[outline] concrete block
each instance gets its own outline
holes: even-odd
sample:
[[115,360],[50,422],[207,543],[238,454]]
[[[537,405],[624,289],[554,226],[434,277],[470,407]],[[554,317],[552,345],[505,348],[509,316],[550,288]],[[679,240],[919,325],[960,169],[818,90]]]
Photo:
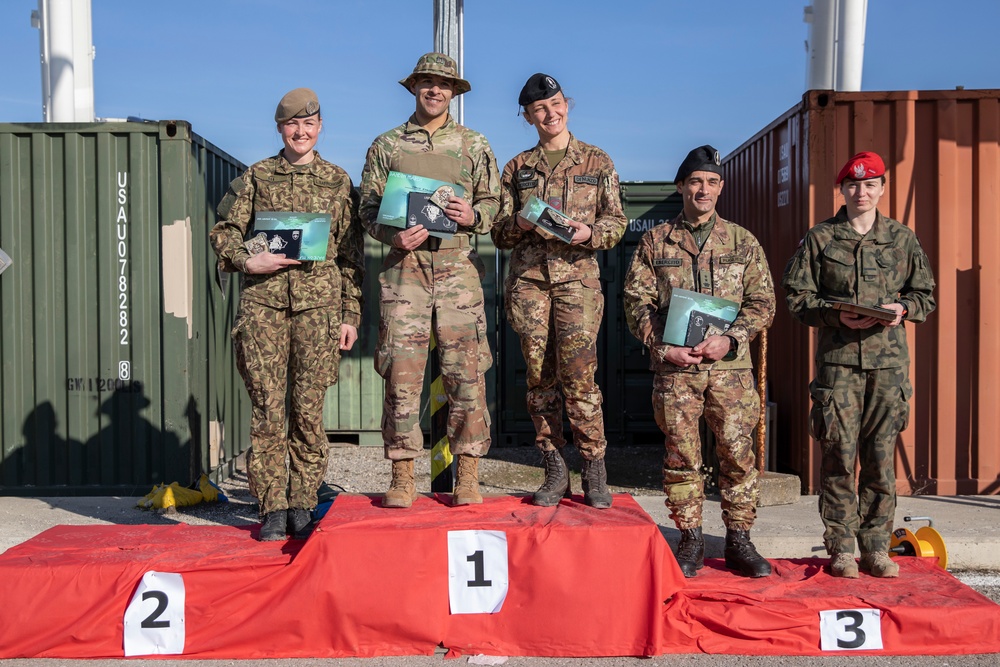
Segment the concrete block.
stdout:
[[799,477],[794,475],[765,471],[759,475],[760,493],[758,503],[758,507],[792,504],[799,501],[801,484]]

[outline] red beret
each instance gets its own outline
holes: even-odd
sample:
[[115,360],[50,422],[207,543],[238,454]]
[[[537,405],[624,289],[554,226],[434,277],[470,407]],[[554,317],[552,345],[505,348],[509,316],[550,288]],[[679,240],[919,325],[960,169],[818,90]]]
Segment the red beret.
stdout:
[[860,152],[849,159],[840,171],[837,177],[837,185],[841,184],[847,177],[853,180],[865,180],[879,177],[885,175],[885,167],[882,159],[878,154],[871,152]]

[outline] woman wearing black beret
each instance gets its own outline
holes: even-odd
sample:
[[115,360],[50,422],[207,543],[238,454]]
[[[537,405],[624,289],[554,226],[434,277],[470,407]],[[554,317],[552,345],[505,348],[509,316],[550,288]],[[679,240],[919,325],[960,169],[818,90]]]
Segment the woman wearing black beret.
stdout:
[[[614,247],[623,235],[628,222],[621,207],[619,177],[609,156],[600,149],[577,140],[567,128],[569,103],[556,79],[539,72],[528,79],[518,98],[524,119],[537,130],[538,144],[507,162],[502,175],[501,209],[491,233],[497,248],[512,250],[504,295],[509,323],[520,338],[527,369],[527,403],[536,431],[536,444],[542,452],[546,479],[532,498],[535,505],[552,506],[570,493],[569,475],[561,450],[566,443],[563,434],[563,404],[584,463],[581,475],[586,503],[597,508],[610,508],[613,499],[607,487],[604,457],[606,446],[602,409],[602,394],[594,379],[597,363],[596,342],[604,307],[596,252]],[[556,211],[549,216],[563,221],[565,227],[538,227],[520,214],[528,206],[541,211],[543,203]]]

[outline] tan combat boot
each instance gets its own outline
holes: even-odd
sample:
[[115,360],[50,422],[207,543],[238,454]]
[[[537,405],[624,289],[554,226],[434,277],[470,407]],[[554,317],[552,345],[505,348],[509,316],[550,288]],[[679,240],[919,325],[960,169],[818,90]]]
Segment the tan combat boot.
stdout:
[[414,474],[414,462],[412,459],[392,461],[392,478],[390,487],[384,496],[382,506],[389,508],[407,508],[411,506],[416,494]]
[[850,578],[855,579],[859,577],[859,572],[858,565],[852,553],[840,552],[831,556],[829,566],[832,577]]
[[452,502],[453,506],[483,503],[483,499],[479,491],[478,468],[478,458],[470,455],[459,455],[457,463],[457,480]]
[[899,572],[899,568],[898,564],[891,560],[887,552],[883,551],[874,551],[876,552],[863,553],[860,562],[860,569],[870,574],[875,577],[886,578],[891,578],[898,577]]

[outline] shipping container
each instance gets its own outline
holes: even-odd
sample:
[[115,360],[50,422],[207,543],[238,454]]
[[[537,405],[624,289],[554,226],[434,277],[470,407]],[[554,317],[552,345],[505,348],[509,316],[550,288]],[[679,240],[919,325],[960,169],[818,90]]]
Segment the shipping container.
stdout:
[[0,124],[0,245],[15,261],[0,277],[0,494],[145,494],[154,483],[178,481],[187,484],[204,471],[216,478],[231,473],[237,456],[248,446],[249,406],[244,387],[235,369],[229,333],[238,305],[238,282],[222,276],[223,292],[217,285],[216,261],[207,239],[217,206],[229,183],[246,167],[193,132],[186,121],[68,124]]
[[[840,168],[856,151],[873,150],[885,159],[888,180],[879,210],[914,230],[931,261],[937,282],[937,310],[921,325],[906,324],[912,360],[910,374],[914,389],[909,427],[900,435],[897,448],[897,490],[904,494],[1000,494],[1000,413],[993,402],[1000,389],[1000,336],[996,334],[1000,302],[1000,146],[1000,90],[957,90],[951,91],[845,92],[809,91],[798,104],[724,158],[725,188],[719,202],[720,214],[750,229],[762,242],[776,283],[806,230],[834,214],[844,202],[834,181]],[[784,292],[778,287],[778,308],[770,336],[769,381],[772,399],[779,405],[776,461],[781,469],[799,474],[806,492],[818,491],[820,450],[808,432],[809,392],[816,341],[816,332],[792,320],[784,304]]]
[[[597,254],[605,300],[605,311],[598,339],[598,366],[596,377],[604,398],[604,422],[609,445],[662,444],[663,437],[653,419],[651,399],[653,375],[649,369],[649,358],[644,346],[631,335],[625,322],[622,288],[631,258],[642,235],[652,227],[676,216],[683,206],[672,182],[623,182],[622,187],[623,208],[629,223],[621,242],[614,249]],[[526,368],[518,337],[511,328],[503,312],[503,287],[509,268],[510,250],[498,253],[497,301],[500,312],[498,339],[498,396],[499,445],[525,445],[534,443],[534,428],[526,407]]]

